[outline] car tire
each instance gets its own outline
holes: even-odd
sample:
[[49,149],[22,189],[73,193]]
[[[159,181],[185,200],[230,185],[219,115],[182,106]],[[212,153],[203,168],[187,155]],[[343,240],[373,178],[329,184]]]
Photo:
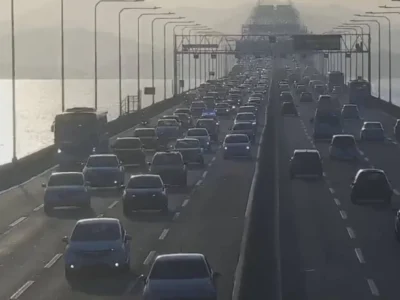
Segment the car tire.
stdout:
[[384,200],[385,205],[391,205],[391,201],[392,203],[391,198],[390,196],[388,197]]
[[205,164],[204,158],[201,158],[200,162],[199,160],[199,164],[202,168]]
[[51,205],[46,205],[45,203],[44,207],[44,211],[46,215],[50,215],[53,211],[53,207],[49,206]]
[[74,273],[76,272],[73,272],[70,270],[66,268],[65,268],[64,272],[65,276],[65,279],[69,282],[75,281],[74,280],[76,277]]
[[187,187],[187,174],[185,174],[184,177],[181,182],[181,187],[185,187],[183,188]]
[[290,172],[289,176],[291,180],[295,179],[295,174],[292,172]]
[[351,196],[351,201],[354,205],[358,205],[360,203],[356,200],[358,199],[353,196]]
[[123,212],[124,216],[129,217],[132,215],[132,210],[125,204],[123,204]]
[[169,210],[168,205],[167,203],[161,210],[161,212],[160,210],[161,215],[165,216],[169,214]]

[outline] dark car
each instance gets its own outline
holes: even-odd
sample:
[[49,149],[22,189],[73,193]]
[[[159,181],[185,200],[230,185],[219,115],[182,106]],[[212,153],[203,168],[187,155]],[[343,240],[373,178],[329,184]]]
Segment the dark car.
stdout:
[[206,104],[202,101],[196,101],[192,102],[190,109],[192,116],[196,117],[201,116],[201,115],[205,109],[206,111],[207,107]]
[[351,192],[350,196],[351,200],[354,204],[360,204],[361,202],[368,203],[373,203],[380,202],[386,204],[390,204],[393,193],[392,187],[384,171],[379,169],[360,169],[356,174],[352,183],[351,184]]
[[396,139],[396,140],[400,141],[400,119],[397,119],[396,123],[393,129],[394,135]]
[[218,141],[219,127],[216,121],[212,119],[206,119],[200,118],[202,119],[198,119],[196,123],[195,128],[203,128],[207,129],[208,132],[212,141]]
[[231,106],[227,103],[223,102],[219,103],[217,103],[214,110],[217,116],[229,116],[231,114],[232,110]]
[[155,128],[136,128],[133,134],[133,136],[139,138],[142,144],[144,149],[158,150],[159,146],[159,142],[156,130]]
[[120,188],[124,183],[124,168],[121,164],[118,158],[115,154],[96,154],[90,156],[87,161],[83,171],[84,176],[87,183],[91,188]]
[[179,119],[181,122],[183,128],[186,129],[187,129],[193,126],[193,122],[191,116],[189,114],[185,113],[177,113],[173,114],[176,115]]
[[298,149],[294,151],[293,155],[290,160],[290,178],[293,179],[297,177],[310,177],[322,179],[323,175],[323,171],[322,160],[319,151],[314,149]]
[[151,163],[149,163],[150,167],[150,173],[160,175],[164,183],[164,184],[174,186],[176,185],[186,187],[187,185],[187,169],[182,156],[180,152],[174,151],[169,152],[158,152],[154,155]]
[[281,107],[281,115],[284,116],[298,116],[298,113],[295,104],[292,102],[284,102]]
[[292,94],[288,91],[285,91],[280,93],[280,98],[281,102],[293,102],[293,98]]
[[143,149],[142,143],[140,139],[136,137],[119,137],[111,147],[113,151],[117,156],[123,166],[128,167],[137,166],[142,167],[146,166],[146,155]]
[[131,176],[125,188],[122,198],[124,215],[129,216],[132,211],[149,210],[158,210],[164,213],[168,213],[168,198],[166,189],[160,176],[153,174],[140,174]]
[[254,125],[253,126],[252,122],[237,122],[232,126],[231,131],[232,134],[246,134],[249,138],[249,139],[253,144],[255,141],[256,135],[256,131]]
[[174,149],[182,154],[183,159],[185,163],[189,164],[190,163],[197,163],[203,166],[204,164],[204,159],[203,150],[201,147],[200,141],[198,139],[190,138],[186,138],[182,139],[178,139],[176,142]]
[[311,93],[309,92],[302,92],[299,99],[300,102],[313,102],[313,97]]

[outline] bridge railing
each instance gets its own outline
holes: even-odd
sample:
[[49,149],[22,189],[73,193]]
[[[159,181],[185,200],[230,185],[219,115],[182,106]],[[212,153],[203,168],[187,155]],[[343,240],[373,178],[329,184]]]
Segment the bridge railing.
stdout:
[[120,111],[121,115],[125,115],[133,112],[137,110],[138,110],[138,97],[133,95],[127,95],[122,101],[120,105]]

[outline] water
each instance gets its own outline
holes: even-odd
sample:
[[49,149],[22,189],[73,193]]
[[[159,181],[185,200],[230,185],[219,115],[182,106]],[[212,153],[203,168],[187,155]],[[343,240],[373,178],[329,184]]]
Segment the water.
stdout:
[[[61,112],[61,86],[59,80],[17,80],[16,85],[16,98],[17,116],[16,120],[17,128],[16,132],[17,140],[17,145],[16,150],[18,158],[25,156],[49,145],[53,144],[53,135],[50,128],[56,114]],[[12,158],[12,105],[11,80],[0,80],[0,97],[1,101],[0,112],[0,133],[1,137],[0,146],[0,164],[9,163]],[[65,99],[66,107],[81,106],[94,106],[94,80],[66,80],[65,85]],[[118,80],[98,80],[98,103],[99,109],[108,110],[108,114],[109,120],[115,119],[119,113],[118,84]],[[123,98],[127,95],[137,95],[137,89],[136,80],[124,80],[122,92]],[[161,101],[164,97],[164,80],[156,80],[155,84],[156,90],[155,101]],[[145,107],[150,105],[152,101],[152,96],[144,95],[142,106]],[[167,98],[171,97],[172,93],[172,81],[168,79],[167,86]],[[151,80],[141,80],[142,89],[146,86],[151,86]]]

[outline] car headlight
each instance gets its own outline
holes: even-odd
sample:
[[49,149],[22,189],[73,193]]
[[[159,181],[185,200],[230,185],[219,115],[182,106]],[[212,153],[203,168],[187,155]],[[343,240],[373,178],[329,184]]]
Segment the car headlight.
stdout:
[[256,125],[256,122],[252,122],[253,125]]
[[229,148],[225,146],[224,149],[225,150],[227,150]]
[[62,153],[62,151],[63,150],[59,149],[57,151],[58,154]]
[[251,148],[248,146],[246,146],[246,149],[249,150]]

